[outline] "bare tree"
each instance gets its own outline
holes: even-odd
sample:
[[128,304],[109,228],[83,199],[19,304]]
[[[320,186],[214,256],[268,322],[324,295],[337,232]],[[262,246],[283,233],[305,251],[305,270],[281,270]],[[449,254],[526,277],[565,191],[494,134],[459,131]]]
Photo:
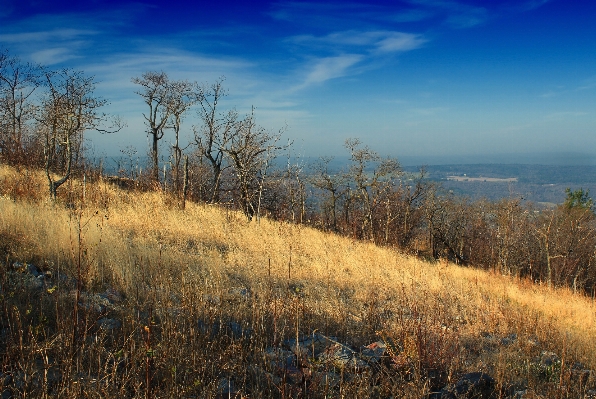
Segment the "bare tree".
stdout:
[[323,157],[313,168],[314,172],[310,181],[313,186],[327,194],[327,204],[323,205],[324,212],[329,214],[331,229],[336,232],[338,231],[337,218],[337,209],[339,201],[346,195],[348,189],[347,184],[348,178],[344,172],[333,173],[330,169],[329,165],[333,158],[331,157]]
[[385,194],[390,191],[393,184],[393,180],[401,174],[401,169],[396,159],[392,158],[381,158],[377,153],[366,146],[363,147],[359,139],[352,138],[345,141],[345,147],[350,151],[351,157],[350,176],[355,184],[356,195],[362,210],[363,216],[361,229],[364,238],[374,241],[374,215],[376,208],[380,205]]
[[18,58],[9,56],[7,52],[2,52],[0,56],[0,155],[5,160],[20,163],[24,161],[25,142],[26,136],[30,131],[30,122],[34,121],[36,106],[33,100],[33,94],[41,83],[41,71],[40,67],[27,63],[22,63]]
[[[58,72],[46,72],[45,76],[48,92],[42,103],[38,117],[39,129],[44,138],[45,170],[49,185],[49,192],[52,199],[56,198],[57,189],[69,179],[72,170],[74,154],[77,144],[83,141],[85,131],[92,129],[105,133],[115,132],[121,129],[122,125],[117,119],[114,126],[109,130],[102,128],[102,124],[107,121],[106,115],[99,112],[99,108],[106,104],[106,100],[94,95],[95,81],[93,77],[87,77],[82,72],[65,69]],[[61,176],[55,179],[55,174]]]
[[208,201],[212,203],[217,203],[220,199],[220,189],[222,174],[225,167],[224,161],[225,149],[231,140],[233,135],[238,132],[238,114],[234,109],[226,111],[220,110],[220,103],[223,97],[227,94],[223,87],[223,78],[220,78],[210,86],[203,86],[200,93],[198,115],[202,122],[201,126],[195,128],[195,139],[200,155],[209,161],[212,172],[209,197]]
[[139,78],[138,77],[132,78],[132,82],[141,86],[141,89],[135,93],[142,97],[149,108],[148,114],[143,113],[148,129],[148,133],[151,137],[152,141],[151,151],[152,167],[152,174],[154,182],[159,182],[159,167],[158,142],[162,139],[173,109],[172,98],[172,87],[169,78],[165,72],[154,72],[150,71],[145,73]]
[[535,233],[539,239],[544,256],[546,270],[542,273],[545,277],[549,287],[553,285],[564,285],[571,286],[575,289],[582,284],[583,280],[587,280],[588,269],[593,268],[594,258],[594,248],[596,244],[596,235],[595,216],[591,209],[591,205],[587,207],[576,205],[569,206],[567,203],[556,208],[542,213],[537,221]]
[[236,124],[236,128],[227,146],[222,149],[229,158],[237,179],[241,206],[243,211],[250,221],[256,213],[259,218],[260,206],[265,179],[272,161],[276,156],[276,152],[282,148],[276,144],[283,133],[283,129],[274,135],[255,123],[254,112],[254,107],[251,113],[243,120]]
[[407,249],[410,243],[414,238],[416,229],[420,227],[423,223],[424,215],[424,206],[427,196],[432,190],[433,184],[426,179],[426,172],[424,168],[420,168],[419,173],[415,176],[410,176],[406,179],[400,179],[399,186],[386,195],[385,202],[385,242],[389,244],[390,238],[390,230],[395,230],[396,241],[402,249]]
[[432,217],[432,239],[434,248],[440,248],[446,251],[445,255],[451,258],[457,263],[466,265],[468,258],[465,253],[466,245],[469,241],[468,230],[471,225],[470,205],[466,198],[461,198],[450,195],[448,196],[434,197]]
[[[284,200],[286,211],[289,211],[292,222],[304,223],[306,211],[306,200],[307,196],[306,187],[307,182],[303,174],[304,166],[299,157],[293,160],[291,151],[287,151],[287,161],[285,169],[281,174],[280,181],[283,192]],[[293,143],[288,142],[288,149]],[[298,217],[295,215],[298,210]]]
[[183,118],[187,112],[199,99],[199,94],[196,83],[192,83],[187,81],[175,81],[171,83],[171,90],[172,94],[171,101],[171,121],[169,126],[174,132],[174,141],[172,148],[174,161],[173,170],[173,190],[178,195],[180,190],[180,165],[183,150],[180,146],[180,135]]

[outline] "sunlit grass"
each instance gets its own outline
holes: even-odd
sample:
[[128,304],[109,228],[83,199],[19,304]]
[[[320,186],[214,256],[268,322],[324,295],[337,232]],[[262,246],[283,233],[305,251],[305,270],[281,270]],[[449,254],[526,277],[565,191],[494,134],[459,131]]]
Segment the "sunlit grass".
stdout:
[[[421,363],[423,354],[407,348],[422,345],[420,332],[446,342],[430,345],[427,349],[453,372],[482,370],[491,373],[502,383],[523,378],[518,372],[543,350],[562,352],[589,367],[596,368],[596,314],[593,300],[565,289],[551,289],[527,281],[443,262],[429,263],[390,249],[297,225],[264,219],[250,222],[240,213],[215,206],[188,203],[184,211],[177,208],[175,200],[163,193],[125,192],[101,181],[92,183],[76,180],[63,190],[57,204],[47,201],[45,193],[25,195],[15,188],[24,175],[6,167],[0,167],[1,194],[0,203],[0,236],[4,241],[4,251],[8,261],[33,262],[42,267],[76,272],[80,254],[86,289],[99,291],[111,287],[121,290],[129,299],[135,298],[137,313],[140,297],[164,318],[174,308],[183,310],[187,316],[227,318],[246,321],[263,334],[248,351],[254,353],[295,334],[322,331],[356,347],[384,337],[400,339],[404,357]],[[482,337],[489,334],[500,337],[517,334],[517,346],[484,353]],[[247,288],[252,295],[249,303],[220,303],[234,287]],[[38,172],[27,172],[30,190],[43,190],[44,176]],[[123,319],[135,317],[132,309],[119,315]],[[419,394],[427,388],[421,378],[416,389]],[[540,347],[530,348],[528,340],[540,342]],[[515,365],[510,362],[515,356],[525,358]],[[171,329],[172,336],[185,333]]]

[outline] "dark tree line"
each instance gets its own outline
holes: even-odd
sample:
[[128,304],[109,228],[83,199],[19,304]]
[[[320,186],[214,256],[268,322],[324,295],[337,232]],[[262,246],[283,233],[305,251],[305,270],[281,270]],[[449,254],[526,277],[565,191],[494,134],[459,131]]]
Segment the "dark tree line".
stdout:
[[[264,217],[308,225],[330,232],[397,248],[410,254],[430,259],[447,259],[462,264],[542,282],[551,286],[566,286],[593,294],[596,282],[596,220],[589,192],[568,190],[566,203],[549,209],[540,208],[517,198],[473,201],[447,193],[427,178],[424,168],[417,173],[405,173],[396,159],[382,157],[357,139],[347,139],[344,146],[350,162],[341,170],[333,169],[329,156],[311,164],[291,156],[292,146],[283,136],[286,127],[273,131],[257,125],[255,108],[243,116],[233,107],[227,106],[223,79],[207,84],[172,79],[164,72],[149,72],[131,80],[138,85],[137,93],[145,104],[145,132],[150,138],[150,164],[144,175],[132,176],[138,189],[161,189],[178,198],[181,206],[188,200],[224,206],[243,212],[249,221]],[[107,101],[95,95],[95,80],[82,72],[67,69],[55,71],[23,62],[3,51],[0,55],[0,161],[11,165],[37,167],[45,169],[51,198],[56,198],[58,189],[73,173],[85,169],[85,132],[92,130],[106,132],[119,130],[122,124],[100,111]],[[161,141],[168,142],[169,163],[160,162]],[[187,127],[188,116],[194,116],[198,123]]]

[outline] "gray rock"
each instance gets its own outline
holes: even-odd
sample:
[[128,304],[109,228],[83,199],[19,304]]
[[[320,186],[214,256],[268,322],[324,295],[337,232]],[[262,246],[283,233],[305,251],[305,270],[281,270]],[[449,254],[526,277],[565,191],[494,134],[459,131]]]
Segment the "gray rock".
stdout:
[[560,359],[559,359],[558,355],[553,352],[546,351],[542,351],[540,355],[540,357],[539,364],[543,367],[547,368],[552,367],[560,363]]
[[43,278],[43,274],[39,271],[37,267],[31,264],[26,264],[26,271],[33,276],[36,277],[42,276]]
[[[110,300],[100,294],[90,294],[85,292],[81,292],[79,306],[80,306],[87,310],[93,310],[99,313],[103,313],[112,308],[112,304]],[[76,297],[76,290],[71,294]]]
[[336,337],[327,337],[321,334],[313,333],[313,334],[299,338],[297,343],[296,339],[290,339],[283,342],[284,347],[292,351],[296,355],[300,357],[312,358],[316,358],[328,348],[337,343]]
[[359,358],[357,353],[349,347],[339,343],[334,343],[333,345],[327,348],[324,352],[319,355],[318,360],[324,363],[329,364],[341,369],[346,368],[361,371],[369,367],[365,361]]
[[488,375],[481,372],[474,372],[463,375],[454,385],[445,387],[435,398],[446,399],[486,399],[495,397],[495,382],[493,378]]
[[44,273],[40,272],[40,271],[35,265],[31,264],[16,262],[14,262],[12,266],[13,269],[18,272],[31,275],[34,277],[44,276]]
[[515,392],[511,398],[512,399],[538,399],[543,397],[538,395],[537,395],[532,391],[528,389],[524,389],[526,390],[520,390]]
[[383,357],[387,351],[387,345],[382,341],[378,341],[364,347],[361,352],[362,357],[370,362],[374,363],[378,363]]

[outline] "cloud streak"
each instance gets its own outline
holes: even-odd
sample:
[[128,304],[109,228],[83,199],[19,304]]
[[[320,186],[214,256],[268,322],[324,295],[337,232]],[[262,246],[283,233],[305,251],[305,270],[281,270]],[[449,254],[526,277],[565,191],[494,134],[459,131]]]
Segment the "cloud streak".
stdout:
[[302,89],[313,84],[319,84],[331,79],[338,78],[347,75],[350,68],[359,62],[364,58],[362,55],[354,54],[347,54],[339,56],[322,58],[315,61],[313,63],[305,77],[303,83],[294,88],[296,90]]
[[339,51],[345,51],[349,49],[362,51],[398,52],[413,50],[422,47],[428,40],[419,34],[409,33],[394,31],[360,31],[351,30],[347,31],[335,32],[323,36],[301,35],[288,39],[293,43],[316,50]]
[[82,36],[96,35],[100,32],[92,30],[68,29],[56,29],[52,30],[29,32],[25,32],[0,34],[0,42],[9,43],[45,42],[50,41],[60,40],[60,41],[76,39]]
[[422,35],[409,33],[390,31],[357,31],[351,30],[330,33],[324,36],[303,35],[290,38],[289,42],[298,45],[305,54],[309,52],[322,52],[331,54],[308,59],[307,73],[302,83],[293,88],[296,90],[304,88],[308,86],[351,74],[364,70],[353,68],[358,64],[362,64],[384,55],[392,54],[409,51],[422,47],[427,41]]

